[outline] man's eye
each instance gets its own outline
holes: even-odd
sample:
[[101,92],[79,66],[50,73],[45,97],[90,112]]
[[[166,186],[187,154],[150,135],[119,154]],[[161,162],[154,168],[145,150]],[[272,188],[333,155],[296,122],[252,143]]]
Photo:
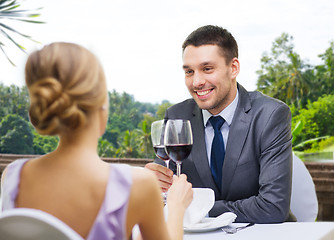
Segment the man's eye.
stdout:
[[186,70],[185,73],[187,75],[189,75],[193,73],[193,70]]
[[205,67],[203,70],[207,72],[208,71],[210,71],[214,68],[210,67]]

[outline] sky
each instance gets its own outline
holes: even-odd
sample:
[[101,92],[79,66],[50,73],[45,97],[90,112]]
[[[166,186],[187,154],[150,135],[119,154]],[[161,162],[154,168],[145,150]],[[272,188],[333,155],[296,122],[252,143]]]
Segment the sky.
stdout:
[[[25,47],[27,55],[8,42],[6,42],[5,50],[17,67],[12,66],[0,51],[0,82],[6,85],[14,84],[20,86],[24,85],[24,67],[28,54],[52,42],[61,41],[77,43],[91,50],[99,59],[103,66],[107,79],[109,91],[125,92],[133,96],[136,101],[155,103],[161,103],[164,99],[174,103],[182,101],[190,97],[184,82],[184,73],[182,69],[182,43],[191,32],[201,26],[209,24],[221,26],[230,31],[237,41],[239,46],[239,60],[242,68],[236,80],[251,92],[256,89],[257,76],[256,71],[261,68],[260,59],[265,52],[269,52],[275,39],[285,32],[294,37],[295,51],[300,55],[302,59],[313,65],[320,64],[319,54],[324,53],[334,39],[334,1],[330,0],[222,0],[96,0],[21,0],[22,9],[32,9],[43,7],[39,12],[43,15],[37,20],[45,21],[45,24],[29,24],[20,22],[6,21],[5,23],[23,33],[31,36],[40,43],[29,41],[12,34],[11,36]],[[2,42],[4,37],[0,35]]]

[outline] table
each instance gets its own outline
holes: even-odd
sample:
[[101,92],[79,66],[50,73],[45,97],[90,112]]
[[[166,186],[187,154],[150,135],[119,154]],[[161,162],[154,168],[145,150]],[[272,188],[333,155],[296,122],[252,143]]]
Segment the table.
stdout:
[[[334,222],[287,222],[279,224],[256,224],[248,228],[241,230],[234,234],[226,234],[223,230],[219,229],[214,231],[209,232],[195,233],[184,233],[184,240],[219,240],[228,240],[232,239],[243,240],[288,240],[292,239],[299,240],[334,240]],[[232,226],[239,226],[242,224],[234,223],[233,222]]]

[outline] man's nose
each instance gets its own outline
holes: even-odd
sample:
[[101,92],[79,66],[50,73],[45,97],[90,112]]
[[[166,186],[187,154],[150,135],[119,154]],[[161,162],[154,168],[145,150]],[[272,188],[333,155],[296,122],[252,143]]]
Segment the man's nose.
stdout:
[[205,80],[204,80],[203,76],[199,75],[201,74],[196,73],[195,75],[194,73],[193,82],[193,87],[198,88],[204,85],[205,84]]

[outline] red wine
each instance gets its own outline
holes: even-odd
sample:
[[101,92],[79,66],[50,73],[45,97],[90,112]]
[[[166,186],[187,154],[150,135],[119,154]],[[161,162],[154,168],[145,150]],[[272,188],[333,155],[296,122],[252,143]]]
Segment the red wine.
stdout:
[[157,157],[164,161],[169,160],[169,156],[167,154],[165,150],[165,147],[161,145],[158,145],[153,147],[156,155],[157,155]]
[[177,161],[182,161],[186,159],[189,155],[191,151],[192,147],[192,145],[190,144],[176,144],[174,145],[166,145],[166,147],[167,153],[172,160]]

